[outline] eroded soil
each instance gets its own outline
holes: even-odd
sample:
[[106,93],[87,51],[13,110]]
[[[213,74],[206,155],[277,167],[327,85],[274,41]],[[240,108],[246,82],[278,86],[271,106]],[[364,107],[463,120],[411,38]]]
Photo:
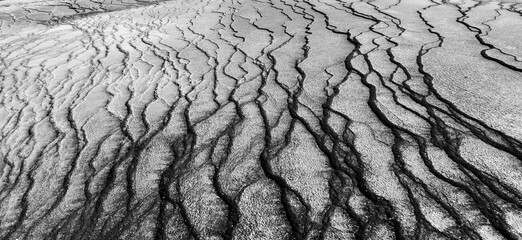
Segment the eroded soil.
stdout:
[[0,239],[522,239],[522,8],[518,1],[376,0],[250,0],[88,1],[3,0],[0,5]]

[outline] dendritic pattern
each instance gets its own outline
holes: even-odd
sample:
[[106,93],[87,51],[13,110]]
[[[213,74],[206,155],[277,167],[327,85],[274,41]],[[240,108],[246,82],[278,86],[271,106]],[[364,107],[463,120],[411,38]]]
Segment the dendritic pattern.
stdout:
[[0,2],[0,239],[522,239],[522,33],[522,3],[516,1],[436,0],[225,0],[113,1],[75,0],[53,1],[5,0]]

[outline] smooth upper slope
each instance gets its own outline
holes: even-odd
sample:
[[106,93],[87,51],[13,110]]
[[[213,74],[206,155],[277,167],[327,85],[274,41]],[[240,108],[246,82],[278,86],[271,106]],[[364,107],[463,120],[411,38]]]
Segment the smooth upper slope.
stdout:
[[2,1],[0,10],[0,239],[522,239],[522,42],[522,5],[514,1],[344,0],[277,0],[187,1],[176,0],[159,2],[131,1]]

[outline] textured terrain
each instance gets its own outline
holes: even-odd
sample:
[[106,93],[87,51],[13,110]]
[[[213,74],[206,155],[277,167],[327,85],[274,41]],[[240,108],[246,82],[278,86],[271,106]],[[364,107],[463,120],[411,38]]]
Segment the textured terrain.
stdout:
[[170,1],[68,0],[4,0],[0,2],[0,239],[513,239],[522,239],[522,40],[522,1],[357,0],[174,0]]

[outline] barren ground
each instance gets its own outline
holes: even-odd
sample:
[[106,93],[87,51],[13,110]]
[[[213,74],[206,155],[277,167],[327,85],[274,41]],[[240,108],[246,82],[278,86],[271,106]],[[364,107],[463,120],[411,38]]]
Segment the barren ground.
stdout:
[[156,2],[140,0],[4,0],[0,2],[0,239],[461,239],[522,239],[522,2],[514,0],[499,1],[443,0],[172,0]]

